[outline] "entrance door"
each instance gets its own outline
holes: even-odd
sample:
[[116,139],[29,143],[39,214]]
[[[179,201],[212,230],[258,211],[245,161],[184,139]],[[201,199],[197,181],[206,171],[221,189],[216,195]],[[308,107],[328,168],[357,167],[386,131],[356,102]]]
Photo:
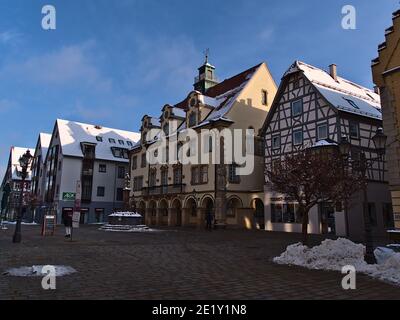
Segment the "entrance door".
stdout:
[[320,216],[321,220],[321,233],[324,234],[336,234],[335,212],[335,209],[333,205],[329,203],[323,203],[319,205]]
[[256,229],[263,230],[265,229],[265,219],[264,206],[263,202],[259,199],[255,199],[254,217]]
[[178,227],[182,226],[182,210],[179,206],[177,209],[176,207],[177,220],[176,224]]
[[87,214],[88,216],[89,209],[81,209],[80,222],[80,224],[85,224],[87,220],[86,219]]

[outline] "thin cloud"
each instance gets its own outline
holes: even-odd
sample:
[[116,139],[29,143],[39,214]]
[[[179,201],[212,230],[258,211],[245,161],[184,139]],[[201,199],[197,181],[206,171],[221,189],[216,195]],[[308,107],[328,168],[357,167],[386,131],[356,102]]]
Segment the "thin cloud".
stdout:
[[20,41],[22,37],[22,34],[18,32],[11,30],[5,30],[7,31],[0,32],[0,43],[4,45],[7,45],[11,43],[15,43],[14,44]]
[[111,90],[112,86],[112,80],[103,76],[99,70],[92,61],[92,51],[93,43],[90,42],[79,45],[64,46],[60,49],[50,53],[32,57],[23,62],[15,62],[6,66],[2,71],[2,75],[16,79],[20,78],[24,81],[30,81],[33,85],[65,86],[85,86],[97,89],[102,92]]
[[139,64],[135,66],[129,80],[132,84],[149,86],[153,83],[162,83],[164,87],[172,89],[181,89],[193,81],[194,71],[202,61],[201,53],[196,48],[193,40],[183,36],[175,37],[160,37],[157,39],[148,39],[146,38],[136,39]]
[[259,32],[258,36],[259,40],[265,41],[269,41],[273,39],[274,35],[274,29],[271,27],[267,27],[269,28],[266,28],[260,32]]
[[18,105],[18,103],[14,101],[7,99],[0,99],[0,113],[6,112],[15,109]]

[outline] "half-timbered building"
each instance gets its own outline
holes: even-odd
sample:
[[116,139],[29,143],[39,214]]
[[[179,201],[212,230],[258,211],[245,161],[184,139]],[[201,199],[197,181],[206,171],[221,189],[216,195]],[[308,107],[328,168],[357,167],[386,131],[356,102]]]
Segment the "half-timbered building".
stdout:
[[[382,125],[382,118],[379,95],[375,92],[338,76],[336,65],[331,65],[328,72],[296,60],[284,75],[275,100],[264,125],[263,130],[265,136],[266,170],[270,170],[275,161],[279,161],[289,154],[310,147],[329,144],[338,144],[345,135],[353,146],[351,156],[354,160],[363,152],[368,159],[377,157],[372,138]],[[330,203],[321,203],[310,211],[309,233],[322,234],[328,233],[360,239],[364,231],[363,204],[361,194],[353,197],[352,204],[342,209]],[[374,163],[368,170],[368,210],[375,234],[381,234],[392,225],[390,196],[385,178],[385,164],[383,160]],[[265,195],[265,209],[266,231],[301,232],[301,218],[297,211],[297,204],[284,195],[275,193],[266,176]]]

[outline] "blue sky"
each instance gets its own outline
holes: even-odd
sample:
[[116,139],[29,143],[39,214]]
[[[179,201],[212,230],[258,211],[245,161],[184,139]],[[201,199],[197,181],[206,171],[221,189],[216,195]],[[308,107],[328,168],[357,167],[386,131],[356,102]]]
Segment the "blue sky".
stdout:
[[[10,145],[35,147],[38,132],[51,132],[56,118],[94,123],[129,130],[138,130],[143,114],[158,115],[163,104],[179,102],[192,88],[193,78],[203,60],[203,51],[209,47],[211,51],[211,61],[216,67],[220,79],[231,76],[262,61],[266,61],[278,83],[284,71],[297,59],[325,68],[332,63],[338,64],[339,74],[361,84],[372,87],[370,61],[377,56],[377,45],[384,40],[384,29],[391,25],[391,13],[400,7],[398,0],[367,1],[363,0],[300,1],[296,0],[204,0],[200,1],[186,0],[46,0],[0,0],[0,178],[5,171]],[[45,32],[41,27],[41,8],[47,4],[53,4],[57,11],[57,30]],[[345,30],[341,28],[341,8],[349,3],[357,8],[357,30]]]

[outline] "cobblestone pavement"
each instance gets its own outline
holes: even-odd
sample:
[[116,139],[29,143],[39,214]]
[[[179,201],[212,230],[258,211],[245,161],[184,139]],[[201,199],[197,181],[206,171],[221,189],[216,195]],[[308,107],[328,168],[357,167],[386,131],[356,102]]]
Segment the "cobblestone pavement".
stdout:
[[[221,230],[210,232],[204,230],[184,229],[165,229],[156,233],[119,233],[98,231],[96,226],[87,226],[76,231],[74,241],[66,241],[63,237],[63,231],[60,227],[54,237],[41,238],[39,226],[23,226],[23,243],[18,245],[10,243],[14,226],[10,226],[8,231],[0,230],[0,299],[180,299],[383,299],[400,299],[400,288],[375,280],[363,275],[357,275],[357,291],[344,291],[341,287],[342,274],[335,272],[312,271],[301,268],[275,265],[271,260],[285,250],[286,246],[300,240],[300,235],[238,230]],[[46,291],[41,288],[41,278],[20,278],[2,275],[5,270],[16,266],[49,265],[67,265],[77,269],[77,273],[57,279],[57,290]],[[322,239],[315,237],[312,241],[316,244]]]

